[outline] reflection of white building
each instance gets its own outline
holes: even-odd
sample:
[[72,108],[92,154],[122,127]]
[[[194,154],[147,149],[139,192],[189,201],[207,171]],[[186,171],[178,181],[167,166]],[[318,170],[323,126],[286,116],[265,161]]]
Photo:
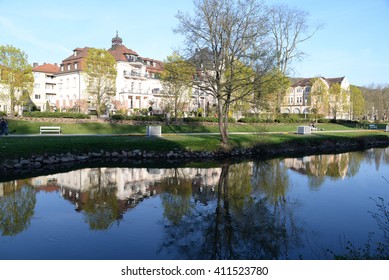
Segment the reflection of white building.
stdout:
[[[159,169],[137,168],[88,168],[64,173],[34,178],[32,182],[33,186],[41,186],[45,185],[49,182],[54,183],[59,187],[69,189],[79,193],[83,193],[100,184],[102,187],[107,186],[113,186],[117,188],[117,199],[123,200],[141,195],[151,196],[150,190],[153,186],[169,177],[173,177],[177,175],[177,169]],[[215,186],[218,182],[220,174],[220,168],[201,169],[193,168],[180,168],[178,177],[183,179],[196,181],[202,186]]]
[[343,179],[347,175],[349,160],[349,153],[344,153],[342,154],[328,154],[307,156],[302,158],[288,158],[284,159],[285,166],[302,174],[308,174],[316,176],[328,176],[333,177],[339,176]]

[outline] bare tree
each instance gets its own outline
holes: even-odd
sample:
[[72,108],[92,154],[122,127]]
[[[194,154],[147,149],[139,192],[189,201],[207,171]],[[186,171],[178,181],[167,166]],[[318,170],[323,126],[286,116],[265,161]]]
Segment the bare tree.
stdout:
[[[279,71],[285,75],[291,70],[290,66],[293,61],[300,60],[304,57],[304,53],[298,49],[298,46],[312,37],[321,26],[321,24],[312,28],[308,23],[308,18],[309,14],[305,11],[293,8],[290,7],[284,4],[277,4],[268,8],[268,12],[267,12],[269,19],[271,39],[273,46],[276,66]],[[283,92],[279,92],[278,96],[278,102],[277,106],[280,108]]]
[[268,8],[268,16],[270,21],[271,37],[273,42],[276,59],[276,63],[278,70],[285,74],[290,70],[290,64],[295,60],[301,60],[305,54],[302,51],[298,50],[298,46],[312,37],[321,26],[310,27],[308,23],[308,18],[309,14],[305,11],[292,8],[284,4],[277,4]]
[[255,71],[250,71],[255,62],[262,56],[265,49],[263,43],[268,31],[267,26],[267,20],[264,15],[265,7],[263,3],[255,0],[194,0],[194,16],[180,12],[176,15],[180,23],[175,31],[185,36],[188,56],[198,70],[196,86],[206,93],[214,97],[217,102],[217,109],[219,121],[219,129],[223,146],[228,144],[228,116],[230,105],[239,99],[251,94],[255,77]]

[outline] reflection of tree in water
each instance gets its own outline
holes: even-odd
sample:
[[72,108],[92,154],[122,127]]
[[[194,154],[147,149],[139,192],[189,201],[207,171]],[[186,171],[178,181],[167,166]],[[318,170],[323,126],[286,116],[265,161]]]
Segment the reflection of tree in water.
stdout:
[[3,183],[4,193],[5,193],[4,197],[0,197],[0,229],[3,236],[13,236],[18,234],[25,230],[29,227],[31,219],[33,215],[36,202],[36,193],[34,189],[28,185],[24,184],[20,187],[15,181],[11,181],[13,182]]
[[252,196],[253,188],[251,182],[252,166],[248,163],[233,165],[223,165],[221,171],[218,184],[215,189],[215,198],[207,203],[193,203],[190,211],[178,222],[174,220],[165,223],[166,238],[163,243],[161,250],[178,251],[176,258],[191,259],[276,259],[284,257],[282,247],[285,242],[286,234],[284,225],[280,224],[279,214],[269,207],[272,198]]
[[254,184],[253,186],[256,191],[265,195],[268,207],[273,211],[271,212],[275,219],[275,225],[285,233],[281,241],[280,248],[282,244],[282,257],[286,259],[292,246],[297,248],[303,246],[301,242],[302,228],[298,226],[293,215],[293,205],[288,200],[286,196],[290,184],[287,170],[288,169],[283,160],[277,159],[256,162],[253,169],[254,171],[253,178],[255,178]]
[[109,174],[101,171],[101,168],[97,168],[97,175],[94,171],[89,174],[91,184],[88,188],[87,197],[84,197],[84,202],[82,206],[84,216],[86,221],[92,230],[106,230],[115,221],[121,219],[122,215],[117,197],[117,189],[116,182],[109,180]]
[[188,179],[182,174],[181,175],[179,169],[175,167],[173,174],[165,178],[161,182],[161,186],[164,192],[161,194],[161,198],[164,210],[164,216],[170,220],[174,224],[178,224],[181,220],[184,215],[190,210],[190,201],[192,190],[192,180]]

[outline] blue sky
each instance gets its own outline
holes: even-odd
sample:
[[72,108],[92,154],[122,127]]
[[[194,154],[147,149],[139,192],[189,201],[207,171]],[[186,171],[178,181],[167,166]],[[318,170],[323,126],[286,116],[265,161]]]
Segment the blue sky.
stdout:
[[[13,0],[0,0],[0,45],[10,44],[26,52],[30,63],[59,63],[71,54],[75,47],[92,47],[108,49],[117,30],[125,45],[142,56],[162,60],[174,50],[182,47],[182,38],[171,30],[177,26],[176,11],[190,11],[193,6],[192,0],[171,0],[167,1],[153,0],[142,1],[136,0],[86,1],[57,1],[37,0],[33,1]],[[309,77],[316,76],[333,77],[346,76],[350,83],[358,85],[389,84],[389,37],[387,33],[389,29],[389,0],[329,0],[325,1],[307,0],[286,0],[280,1],[266,0],[266,4],[277,3],[285,3],[291,6],[305,10],[310,14],[310,22],[314,25],[320,23],[324,26],[309,40],[299,47],[307,54],[303,61],[294,65],[294,75],[300,77]]]

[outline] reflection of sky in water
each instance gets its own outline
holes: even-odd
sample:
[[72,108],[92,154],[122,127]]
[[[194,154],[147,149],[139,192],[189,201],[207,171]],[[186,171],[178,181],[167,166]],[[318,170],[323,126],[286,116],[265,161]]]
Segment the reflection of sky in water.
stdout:
[[313,191],[307,187],[307,178],[292,171],[288,171],[291,181],[291,188],[288,194],[289,201],[295,201],[299,206],[294,208],[294,214],[304,226],[307,237],[307,241],[314,252],[321,248],[337,250],[345,247],[347,241],[351,241],[354,245],[361,246],[366,242],[369,232],[376,231],[376,223],[369,211],[374,212],[378,211],[375,200],[382,196],[389,203],[389,186],[382,177],[388,173],[388,165],[381,165],[380,170],[376,171],[374,165],[362,163],[360,171],[355,177],[340,179],[335,181],[327,178],[324,184],[318,189]]
[[375,200],[382,196],[389,203],[389,185],[383,177],[389,178],[388,151],[384,149],[375,149],[360,153],[352,153],[339,156],[315,156],[298,159],[272,160],[266,162],[246,163],[204,169],[200,168],[157,169],[137,168],[97,168],[39,177],[28,180],[0,184],[0,219],[7,222],[12,215],[4,215],[4,209],[18,199],[21,184],[33,185],[36,201],[32,208],[32,218],[28,219],[21,232],[4,235],[4,225],[0,230],[0,259],[161,259],[262,258],[320,259],[333,257],[326,249],[344,254],[347,241],[351,241],[357,248],[362,248],[368,240],[369,232],[375,232],[373,242],[380,240],[381,234],[370,212],[378,212]]

